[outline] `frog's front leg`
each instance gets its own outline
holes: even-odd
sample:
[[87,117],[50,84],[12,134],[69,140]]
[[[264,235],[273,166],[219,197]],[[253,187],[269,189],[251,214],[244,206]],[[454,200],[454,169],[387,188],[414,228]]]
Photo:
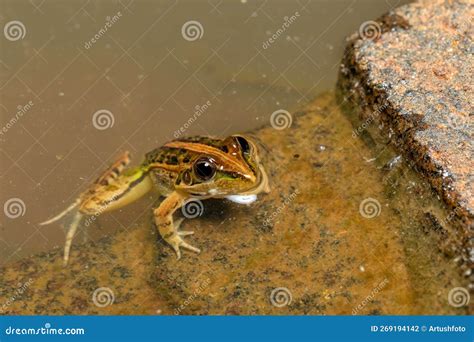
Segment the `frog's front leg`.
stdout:
[[154,210],[155,223],[161,236],[166,242],[172,246],[177,255],[177,259],[181,258],[180,246],[182,247],[200,254],[199,249],[185,242],[181,237],[193,234],[193,232],[177,231],[182,221],[182,219],[175,223],[173,221],[173,213],[184,204],[187,197],[177,192],[173,192],[161,203],[159,207]]

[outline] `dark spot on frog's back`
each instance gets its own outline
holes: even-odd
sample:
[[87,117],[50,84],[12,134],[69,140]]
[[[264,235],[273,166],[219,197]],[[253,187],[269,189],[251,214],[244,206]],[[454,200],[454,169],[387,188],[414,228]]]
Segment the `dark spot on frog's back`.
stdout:
[[160,162],[158,161],[161,157],[162,160],[161,150],[159,149],[155,149],[145,154],[145,159],[146,163]]
[[177,165],[178,163],[178,159],[176,155],[171,155],[167,156],[167,164],[172,165]]

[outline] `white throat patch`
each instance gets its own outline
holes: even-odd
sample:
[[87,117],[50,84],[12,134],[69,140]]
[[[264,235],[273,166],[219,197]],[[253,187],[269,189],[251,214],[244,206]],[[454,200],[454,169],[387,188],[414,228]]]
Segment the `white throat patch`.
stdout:
[[254,195],[234,195],[226,196],[225,198],[233,202],[240,204],[250,204],[257,200],[257,195],[253,194]]

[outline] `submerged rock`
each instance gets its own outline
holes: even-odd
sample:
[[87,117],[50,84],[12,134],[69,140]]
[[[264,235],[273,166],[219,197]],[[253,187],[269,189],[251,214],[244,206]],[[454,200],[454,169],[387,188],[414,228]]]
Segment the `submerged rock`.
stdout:
[[[3,266],[0,270],[1,312],[8,314],[323,314],[453,314],[465,312],[466,306],[456,307],[448,304],[449,290],[461,284],[455,268],[437,249],[433,241],[439,235],[424,214],[427,207],[439,213],[442,209],[428,187],[424,187],[412,172],[393,161],[389,171],[383,166],[398,155],[387,149],[382,159],[377,151],[366,146],[361,139],[353,139],[351,124],[338,108],[333,94],[326,94],[287,119],[283,128],[274,123],[252,133],[267,148],[262,150],[262,159],[269,174],[272,191],[249,205],[241,205],[225,200],[204,200],[202,216],[184,221],[183,230],[195,230],[195,235],[187,237],[189,242],[202,249],[202,254],[185,253],[180,261],[157,234],[150,209],[144,215],[129,208],[122,209],[139,218],[137,223],[99,241],[80,244],[78,238],[73,246],[69,267],[62,268],[62,248]],[[18,293],[19,283],[25,289]]]
[[444,233],[439,243],[444,252],[458,264],[470,290],[474,291],[474,257],[474,107],[473,103],[474,65],[473,23],[474,5],[472,1],[420,1],[400,7],[376,21],[364,22],[358,32],[350,37],[341,65],[338,86],[338,96],[353,122],[355,136],[367,136],[381,144],[391,143],[401,152],[410,165],[424,176],[447,205],[449,211],[446,216],[430,215]]

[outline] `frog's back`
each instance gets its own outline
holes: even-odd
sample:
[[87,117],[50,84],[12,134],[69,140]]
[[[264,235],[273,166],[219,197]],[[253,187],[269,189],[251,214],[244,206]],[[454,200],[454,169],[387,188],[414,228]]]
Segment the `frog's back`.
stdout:
[[164,144],[164,145],[149,152],[145,155],[145,159],[142,165],[142,168],[148,171],[151,177],[161,194],[166,194],[174,189],[174,185],[182,170],[190,168],[192,164],[201,154],[201,153],[182,147],[166,146],[173,142],[179,142],[195,144],[201,144],[207,146],[222,146],[222,140],[213,138],[196,136],[177,140]]
[[[153,150],[147,153],[145,156],[144,166],[160,164],[171,165],[186,165],[199,155],[199,153],[188,150],[184,148],[169,147],[164,144],[164,145]],[[168,143],[177,142],[200,144],[217,148],[221,150],[225,150],[225,145],[222,139],[203,136],[194,136],[175,140]]]

